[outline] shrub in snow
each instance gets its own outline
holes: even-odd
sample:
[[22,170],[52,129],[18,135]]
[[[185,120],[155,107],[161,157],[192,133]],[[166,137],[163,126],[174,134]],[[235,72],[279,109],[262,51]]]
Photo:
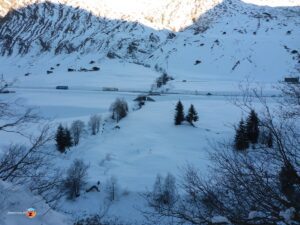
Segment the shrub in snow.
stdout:
[[149,199],[150,197],[150,201],[149,203],[153,206],[158,209],[165,206],[170,207],[174,205],[177,199],[177,195],[176,182],[174,175],[168,174],[164,179],[161,175],[157,175],[153,188],[152,192],[148,194]]
[[107,181],[106,186],[107,199],[110,201],[114,201],[118,199],[119,197],[120,190],[117,179],[114,177],[112,177]]
[[112,104],[110,107],[110,111],[112,112],[112,119],[116,120],[118,122],[123,118],[127,116],[128,112],[128,105],[125,99],[123,99],[117,98]]
[[83,121],[79,120],[74,120],[76,121],[73,121],[70,129],[73,137],[74,144],[75,146],[78,145],[83,132],[84,132],[84,129],[85,125]]
[[174,80],[174,78],[170,76],[166,73],[164,73],[158,78],[157,78],[156,82],[156,86],[157,88],[161,88],[162,86],[167,84],[168,81],[173,80]]
[[259,143],[266,147],[271,148],[273,147],[273,136],[272,132],[268,129],[264,128],[265,129],[261,129],[260,132],[259,139]]
[[88,121],[88,125],[92,135],[96,135],[98,132],[99,134],[101,122],[101,116],[97,115],[92,115],[90,118],[89,123]]
[[77,159],[75,159],[70,167],[67,172],[67,175],[64,181],[64,187],[69,198],[72,199],[76,198],[76,197],[80,196],[80,192],[86,183],[87,175],[88,175],[87,171],[89,166],[84,163],[83,160]]
[[166,205],[170,205],[170,206],[174,204],[176,200],[176,182],[175,177],[171,174],[169,173],[166,177],[164,181],[163,192],[163,203]]
[[92,71],[99,71],[101,69],[98,67],[94,67],[93,66]]
[[152,193],[150,193],[151,195],[152,201],[153,201],[155,205],[161,205],[159,204],[163,203],[163,179],[161,175],[157,175],[156,179],[154,184]]
[[127,50],[128,54],[131,54],[138,50],[138,43],[136,42],[132,42],[128,45]]
[[175,117],[174,119],[175,125],[181,125],[181,124],[185,119],[184,112],[184,108],[182,103],[180,102],[182,101],[178,101],[178,102],[175,109]]
[[130,225],[127,223],[125,223],[121,221],[117,218],[106,218],[108,217],[104,214],[108,213],[106,212],[102,215],[103,214],[97,215],[92,215],[86,218],[78,220],[74,225]]

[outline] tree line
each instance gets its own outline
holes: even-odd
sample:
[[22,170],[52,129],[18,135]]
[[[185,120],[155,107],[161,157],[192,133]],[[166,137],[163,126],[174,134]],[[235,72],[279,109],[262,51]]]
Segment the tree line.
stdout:
[[[100,115],[95,114],[91,116],[87,124],[88,132],[85,128],[86,126],[84,122],[80,120],[73,121],[70,128],[61,124],[60,123],[58,127],[55,136],[56,146],[57,150],[63,153],[68,149],[73,146],[77,146],[79,144],[80,140],[84,134],[89,132],[92,135],[97,135],[100,131],[102,119]],[[129,110],[127,102],[123,99],[117,98],[110,106],[111,115],[111,119],[112,119],[118,122],[122,119],[127,116]]]

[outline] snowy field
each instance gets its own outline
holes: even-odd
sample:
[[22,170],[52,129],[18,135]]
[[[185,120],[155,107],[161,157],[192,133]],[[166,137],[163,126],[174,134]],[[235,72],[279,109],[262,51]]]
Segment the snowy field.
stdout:
[[[100,114],[104,122],[101,128],[101,132],[96,136],[85,135],[78,146],[72,148],[65,154],[61,154],[56,150],[54,142],[50,143],[57,160],[56,165],[65,168],[69,166],[74,159],[80,158],[89,164],[88,186],[94,185],[100,180],[101,188],[105,189],[105,184],[112,176],[117,179],[120,190],[119,200],[111,205],[109,215],[119,215],[122,219],[134,218],[139,221],[143,219],[138,210],[146,206],[139,194],[147,190],[151,190],[157,173],[165,176],[168,172],[180,177],[182,170],[188,163],[194,165],[205,174],[209,166],[209,154],[212,144],[219,140],[232,139],[234,134],[232,126],[237,123],[242,115],[241,111],[233,105],[228,97],[184,95],[169,95],[153,96],[156,102],[148,102],[141,110],[133,110],[137,93],[100,92],[83,90],[79,91],[70,90],[62,91],[54,90],[16,89],[16,93],[0,96],[2,98],[13,100],[20,97],[23,103],[29,106],[36,107],[40,115],[52,121],[53,125],[61,123],[69,126],[73,120],[79,119],[87,123],[91,114]],[[66,213],[74,218],[98,212],[104,207],[105,191],[98,193],[84,193],[75,201],[61,200],[57,207],[58,211]],[[186,124],[176,127],[173,122],[175,105],[179,99],[183,102],[186,111],[190,104],[194,104],[199,114],[199,121],[195,127]],[[109,105],[118,97],[124,98],[129,103],[130,109],[129,116],[119,122],[120,129],[115,129],[116,123],[109,120]],[[6,136],[1,143],[2,147],[17,139],[13,136]]]
[[[191,72],[186,81],[182,81],[178,75],[184,75],[183,71],[174,72],[175,80],[170,82],[162,89],[168,92],[159,96],[151,96],[156,102],[146,102],[145,106],[138,110],[134,99],[141,93],[148,92],[155,80],[162,74],[136,64],[124,64],[114,60],[96,61],[90,64],[94,57],[72,62],[70,58],[66,65],[60,64],[58,59],[48,64],[49,68],[28,65],[24,68],[21,60],[14,71],[9,70],[12,62],[3,63],[4,78],[16,79],[11,89],[14,93],[0,95],[0,99],[11,101],[17,99],[27,106],[36,108],[37,112],[52,124],[54,133],[59,123],[69,127],[74,120],[82,120],[87,124],[91,115],[98,114],[102,117],[101,133],[93,137],[87,131],[77,147],[73,147],[64,154],[57,152],[54,140],[49,145],[55,156],[55,165],[64,169],[68,168],[75,159],[83,159],[89,166],[87,187],[94,186],[99,180],[101,192],[83,193],[74,201],[69,201],[62,197],[55,209],[74,219],[100,212],[106,205],[106,194],[105,190],[107,183],[112,177],[117,179],[119,190],[118,201],[112,203],[109,210],[109,215],[117,215],[123,220],[143,220],[139,210],[145,209],[145,203],[139,194],[152,189],[157,174],[165,175],[170,173],[179,178],[183,169],[188,164],[195,165],[204,175],[208,170],[210,164],[209,153],[216,142],[224,140],[231,141],[234,136],[234,126],[242,116],[246,116],[236,107],[231,102],[232,95],[239,95],[239,78],[233,79],[214,75],[210,78],[205,75],[199,76],[195,73]],[[180,126],[174,126],[175,106],[179,99],[183,102],[186,113],[192,103],[199,114],[199,120],[194,128],[187,124]],[[129,115],[118,123],[111,121],[109,109],[111,104],[117,98],[124,98],[128,103],[130,111]],[[1,137],[0,148],[4,148],[11,143],[16,142],[24,143],[24,139],[2,132]],[[279,94],[271,90],[272,85],[276,83],[275,80],[262,80],[262,86],[267,95]],[[47,210],[47,206],[33,203],[27,199],[22,199],[21,208],[35,207]],[[98,66],[101,71],[89,72],[67,72],[68,68],[81,69],[80,68]],[[56,85],[68,85],[70,90],[55,90]],[[103,91],[104,87],[118,88],[120,91]],[[36,127],[28,127],[28,131],[34,133]],[[41,221],[49,221],[49,217],[43,217]],[[52,70],[53,74],[46,74],[46,70]],[[39,64],[46,65],[42,58]],[[213,95],[207,96],[210,91]],[[30,74],[25,76],[25,72]],[[116,129],[117,124],[120,129]]]
[[[61,153],[57,150],[55,140],[51,140],[42,150],[50,150],[56,172],[62,170],[61,178],[65,179],[68,169],[76,159],[81,159],[89,166],[87,182],[79,197],[69,200],[65,194],[55,205],[48,205],[41,196],[35,195],[26,186],[0,181],[0,225],[74,225],[74,221],[93,214],[101,214],[109,204],[108,217],[118,216],[122,221],[139,224],[147,220],[140,213],[148,207],[141,194],[152,190],[157,174],[165,176],[170,172],[179,182],[187,165],[192,165],[204,175],[210,176],[210,154],[218,142],[234,140],[235,127],[241,119],[248,116],[232,103],[232,99],[242,97],[239,85],[247,80],[257,88],[261,88],[272,109],[280,92],[273,87],[286,78],[298,77],[300,70],[300,16],[300,0],[214,0],[208,1],[186,0],[126,0],[122,1],[116,0],[51,0],[48,4],[41,0],[37,6],[31,5],[35,0],[21,1],[4,1],[0,6],[0,17],[13,8],[28,6],[0,20],[0,85],[3,80],[12,84],[7,89],[13,93],[0,94],[0,103],[17,101],[27,107],[31,107],[50,124],[54,135],[59,124],[69,128],[74,120],[83,120],[86,129],[78,145]],[[200,117],[194,127],[185,122],[180,126],[174,126],[175,106],[179,100],[183,103],[185,114],[192,103]],[[129,106],[129,114],[118,123],[111,119],[110,105],[118,98],[124,98]],[[0,155],[12,144],[27,145],[29,140],[14,133],[0,131]],[[96,114],[102,116],[100,132],[93,136],[88,128],[90,117]],[[33,206],[39,213],[35,219],[8,215],[7,211],[23,211]],[[157,95],[150,96],[155,100],[138,109],[136,99],[138,95],[150,92]],[[117,181],[116,200],[109,203],[107,187],[113,178]],[[29,135],[37,134],[39,124],[30,124],[21,131]],[[165,85],[158,88],[157,79],[166,73],[173,78]],[[100,188],[100,192],[86,192],[93,185]],[[57,90],[56,86],[68,86],[68,90]]]

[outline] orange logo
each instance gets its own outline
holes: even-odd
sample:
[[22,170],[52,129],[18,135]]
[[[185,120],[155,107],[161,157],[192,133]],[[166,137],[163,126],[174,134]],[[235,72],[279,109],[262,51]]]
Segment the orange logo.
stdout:
[[29,208],[26,212],[26,216],[31,219],[35,217],[37,214],[35,209],[33,208]]

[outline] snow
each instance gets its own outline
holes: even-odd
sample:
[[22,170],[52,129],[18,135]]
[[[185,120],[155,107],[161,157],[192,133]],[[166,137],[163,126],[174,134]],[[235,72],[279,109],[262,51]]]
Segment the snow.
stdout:
[[299,0],[243,0],[243,2],[250,3],[250,4],[254,4],[262,6],[280,7],[287,7],[287,6],[291,7],[295,6],[299,6],[300,4]]
[[[91,11],[94,15],[104,17],[112,20],[119,19],[126,19],[126,21],[134,22],[136,21],[147,26],[157,29],[165,29],[178,31],[187,27],[193,24],[193,19],[198,17],[218,4],[222,2],[222,0],[213,0],[200,2],[196,0],[186,0],[185,2],[170,0],[166,0],[162,1],[158,0],[149,1],[145,0],[128,0],[124,1],[114,0],[103,0],[99,1],[93,0],[88,0],[84,2],[76,0],[51,0],[50,2],[58,4],[59,3],[65,4],[74,7],[79,7],[88,11]],[[45,2],[44,0],[25,0],[19,1],[14,4],[12,0],[9,4],[0,5],[0,13],[4,16],[10,7],[19,9],[29,4]],[[180,11],[176,10],[180,8]]]
[[[197,164],[205,170],[208,157],[207,152],[209,148],[207,140],[216,137],[220,138],[225,137],[232,132],[230,127],[224,126],[235,122],[235,118],[241,114],[225,97],[218,97],[165,95],[152,97],[157,101],[148,103],[140,110],[130,112],[129,116],[119,123],[120,130],[113,129],[114,125],[107,121],[101,135],[95,137],[87,136],[78,147],[74,147],[66,156],[62,156],[62,160],[70,161],[79,157],[90,163],[91,167],[90,177],[92,181],[103,180],[111,176],[117,176],[121,184],[133,191],[143,191],[147,187],[152,187],[152,182],[157,173],[173,172],[177,174],[182,166],[189,162]],[[47,91],[28,89],[18,89],[15,98],[21,97],[26,105],[37,107],[41,115],[55,122],[62,122],[69,125],[73,120],[80,119],[87,123],[90,115],[97,113],[102,115],[103,119],[107,118],[110,104],[118,97],[126,98],[132,110],[135,103],[133,99],[137,97],[137,93],[111,93],[80,91]],[[176,127],[172,124],[175,105],[179,98],[184,103],[186,111],[192,103],[199,112],[200,120],[196,128],[186,125]],[[107,155],[111,155],[111,160],[100,163]],[[143,177],[140,176],[140,168],[143,168]],[[199,146],[194,144],[195,139],[199,141]],[[222,114],[212,114],[211,112],[222,112]]]
[[[20,225],[18,224],[38,225],[42,224],[47,225],[60,224],[69,225],[73,224],[71,218],[66,215],[57,212],[51,209],[50,206],[44,203],[44,200],[37,196],[35,196],[29,191],[20,186],[16,186],[6,182],[0,181],[0,206],[1,210],[0,215],[0,221],[1,225]],[[26,212],[30,208],[34,208],[37,212],[37,216],[32,219],[27,218],[25,214],[17,215],[12,213]]]
[[292,207],[284,211],[280,212],[280,216],[283,217],[284,221],[288,224],[292,223],[292,221],[295,215],[296,210],[294,210],[296,209]]
[[224,224],[223,223],[227,224],[231,224],[227,218],[222,216],[214,216],[211,220],[212,223],[217,224],[222,224],[220,223]]
[[[83,138],[79,146],[72,148],[66,155],[62,155],[56,151],[53,143],[53,152],[57,154],[57,165],[69,166],[74,159],[80,158],[90,165],[89,171],[89,185],[94,185],[97,181],[101,180],[101,189],[104,187],[106,180],[113,176],[117,178],[122,191],[127,190],[131,193],[127,196],[121,196],[119,201],[111,206],[109,215],[117,215],[126,220],[130,214],[135,219],[141,219],[135,205],[142,205],[138,208],[145,207],[138,194],[151,189],[157,173],[164,175],[170,172],[175,175],[179,175],[183,167],[188,163],[195,164],[204,174],[208,167],[209,142],[215,138],[225,138],[232,135],[232,129],[228,126],[230,122],[234,123],[240,112],[236,109],[223,97],[215,97],[166,95],[153,97],[157,102],[149,103],[140,110],[130,112],[129,116],[119,123],[120,131],[112,128],[116,125],[107,123],[102,134],[95,137],[87,135]],[[38,106],[41,114],[57,123],[69,124],[77,118],[87,122],[90,114],[100,113],[105,119],[108,115],[109,104],[117,97],[124,97],[129,103],[131,109],[135,103],[131,101],[136,97],[137,93],[106,93],[86,91],[47,91],[24,89],[18,89],[13,98],[22,97],[28,106]],[[73,203],[63,199],[57,209],[61,212],[66,212],[74,218],[98,212],[103,205],[106,193],[103,191],[99,193],[85,193]],[[196,128],[186,125],[175,127],[173,123],[173,116],[175,105],[179,97],[187,109],[192,102],[199,112],[200,120]],[[222,112],[222,114],[215,114],[210,112]],[[194,145],[196,139],[198,144]]]
[[[45,64],[48,59],[40,60],[40,66],[33,66],[28,65],[25,67],[21,66],[12,71],[10,68],[13,66],[13,62],[8,62],[2,67],[4,72],[4,79],[8,80],[12,80],[16,79],[14,86],[20,88],[30,88],[34,89],[38,88],[55,89],[56,86],[61,85],[67,85],[70,89],[79,90],[102,90],[106,87],[112,87],[127,91],[144,90],[146,91],[150,89],[151,85],[160,74],[139,65],[122,63],[115,60],[109,60],[104,63],[101,62],[92,64],[88,63],[94,59],[90,56],[91,60],[79,60],[66,65],[64,61],[60,66],[55,66],[61,62],[58,60],[48,64],[48,68],[45,68]],[[99,67],[100,71],[86,72],[67,72],[69,67],[79,71],[81,67],[86,68]],[[47,74],[46,71],[51,69],[49,68],[53,67],[53,74]],[[31,73],[28,77],[23,75],[27,73]],[[22,61],[18,63],[22,66]]]
[[251,211],[248,216],[248,219],[253,220],[251,219],[265,218],[266,217],[265,213],[257,211]]
[[[118,97],[124,98],[128,101],[131,111],[128,116],[119,123],[120,129],[114,129],[116,124],[109,121],[105,121],[105,126],[101,128],[101,133],[96,136],[85,135],[78,146],[72,148],[65,154],[60,154],[55,148],[54,142],[50,145],[57,157],[56,165],[66,168],[77,158],[83,159],[90,166],[88,171],[89,175],[87,188],[100,181],[101,193],[84,193],[74,201],[70,201],[63,198],[59,203],[56,209],[69,215],[74,219],[101,211],[106,203],[106,194],[104,190],[106,182],[112,176],[117,178],[120,189],[120,199],[111,205],[108,215],[117,216],[124,220],[132,219],[140,221],[144,220],[138,209],[145,208],[145,202],[140,198],[140,193],[151,189],[157,174],[165,175],[170,172],[177,177],[181,174],[183,168],[190,163],[196,166],[203,174],[207,173],[209,166],[209,154],[212,144],[217,140],[229,140],[234,136],[232,126],[242,114],[239,110],[230,103],[228,98],[220,96],[171,95],[153,96],[156,102],[148,102],[142,109],[135,111],[131,110],[135,104],[132,100],[139,94],[129,92],[125,93],[111,92],[80,91],[72,90],[65,91],[32,89],[16,89],[16,93],[11,95],[11,99],[21,97],[27,106],[37,106],[42,116],[49,119],[55,124],[62,123],[69,126],[73,120],[80,119],[87,123],[90,115],[97,113],[101,115],[103,119],[107,119],[109,115],[108,109],[111,103]],[[177,127],[173,123],[175,105],[179,99],[183,102],[186,112],[190,104],[194,105],[199,114],[199,120],[196,124],[196,128],[186,124]],[[127,196],[121,195],[125,190],[129,192]],[[9,138],[4,139],[9,142]]]
[[[75,31],[51,36],[51,31],[55,26],[48,29],[37,24],[32,25],[15,18],[9,26],[16,32],[14,37],[26,40],[31,38],[38,39],[40,34],[54,45],[50,52],[42,53],[39,45],[33,40],[31,50],[25,55],[18,54],[18,46],[13,46],[14,53],[11,57],[1,56],[0,65],[3,78],[10,81],[17,79],[12,88],[16,93],[5,95],[0,95],[0,99],[9,100],[21,98],[23,103],[29,106],[37,107],[38,112],[53,123],[54,129],[59,123],[70,125],[73,120],[79,119],[87,123],[91,115],[100,114],[105,122],[97,136],[85,135],[78,146],[72,148],[64,155],[55,150],[54,140],[50,144],[56,157],[55,165],[66,169],[74,159],[82,159],[90,165],[88,181],[89,187],[101,180],[101,192],[84,193],[74,201],[61,199],[55,211],[51,210],[43,218],[39,217],[31,224],[68,224],[72,220],[101,211],[106,204],[106,194],[104,190],[107,180],[116,176],[120,188],[119,199],[110,206],[109,215],[117,215],[126,220],[144,220],[138,211],[146,206],[140,195],[141,191],[151,190],[155,178],[158,173],[164,175],[170,172],[177,177],[188,163],[193,164],[204,174],[208,173],[211,145],[220,140],[232,140],[234,130],[232,127],[244,114],[230,103],[230,95],[240,95],[238,84],[246,78],[262,86],[265,94],[269,96],[278,94],[272,87],[286,76],[297,73],[297,60],[290,54],[293,49],[299,50],[299,7],[285,8],[300,5],[299,1],[256,0],[230,1],[203,1],[189,0],[185,2],[177,0],[158,1],[134,0],[121,1],[113,0],[91,1],[65,1],[51,0],[92,11],[91,20],[87,11],[75,11],[81,13],[80,21],[74,22],[67,15],[70,9],[64,11],[65,17],[60,21],[59,10],[55,8],[53,17],[48,16],[45,23],[60,23],[66,26],[72,25]],[[8,196],[0,220],[1,225],[10,225],[19,224],[27,218],[19,217],[8,217],[5,210],[23,210],[33,206],[39,212],[46,212],[49,208],[38,196],[34,196],[24,187],[13,187],[1,182],[0,189]],[[136,103],[132,100],[142,93],[147,93],[164,70],[175,79],[164,86],[165,93],[159,96],[153,96],[156,102],[148,102],[141,110],[133,110]],[[180,126],[173,126],[174,109],[178,100],[182,100],[186,111],[192,103],[198,112],[199,120],[194,128],[187,124]],[[130,107],[130,114],[118,124],[109,120],[109,106],[117,97],[126,99]],[[54,47],[64,40],[77,46],[86,43],[76,52],[54,54]],[[1,149],[13,142],[25,143],[23,139],[12,134],[0,133]],[[132,55],[128,54],[128,45],[135,40],[139,45],[139,50]],[[79,72],[80,67],[90,69],[95,66],[100,67],[99,71]],[[107,52],[113,52],[119,55],[121,59],[107,59]],[[215,216],[211,222],[229,222],[225,217]],[[57,85],[67,85],[70,90],[55,90]],[[292,211],[282,212],[282,216],[288,221]],[[204,24],[209,26],[205,32],[196,33]],[[119,91],[102,91],[106,87],[117,88]],[[174,31],[175,37],[171,39],[166,38],[170,31]],[[30,1],[20,1],[14,7],[19,7]],[[250,212],[249,218],[257,217],[258,212]],[[24,32],[29,24],[33,33]],[[28,131],[34,133],[35,127],[28,127]],[[43,8],[39,8],[39,14],[43,17]],[[265,13],[269,13],[272,18],[264,18]],[[157,41],[150,41],[151,34]],[[69,67],[78,71],[68,72]],[[121,23],[111,19],[122,19]],[[47,74],[47,70],[52,70],[53,74]],[[201,60],[199,64],[195,65],[196,60]],[[201,15],[201,21],[195,21]],[[90,38],[95,42],[85,41]],[[121,129],[114,129],[117,124]],[[205,95],[212,92],[212,96]]]

